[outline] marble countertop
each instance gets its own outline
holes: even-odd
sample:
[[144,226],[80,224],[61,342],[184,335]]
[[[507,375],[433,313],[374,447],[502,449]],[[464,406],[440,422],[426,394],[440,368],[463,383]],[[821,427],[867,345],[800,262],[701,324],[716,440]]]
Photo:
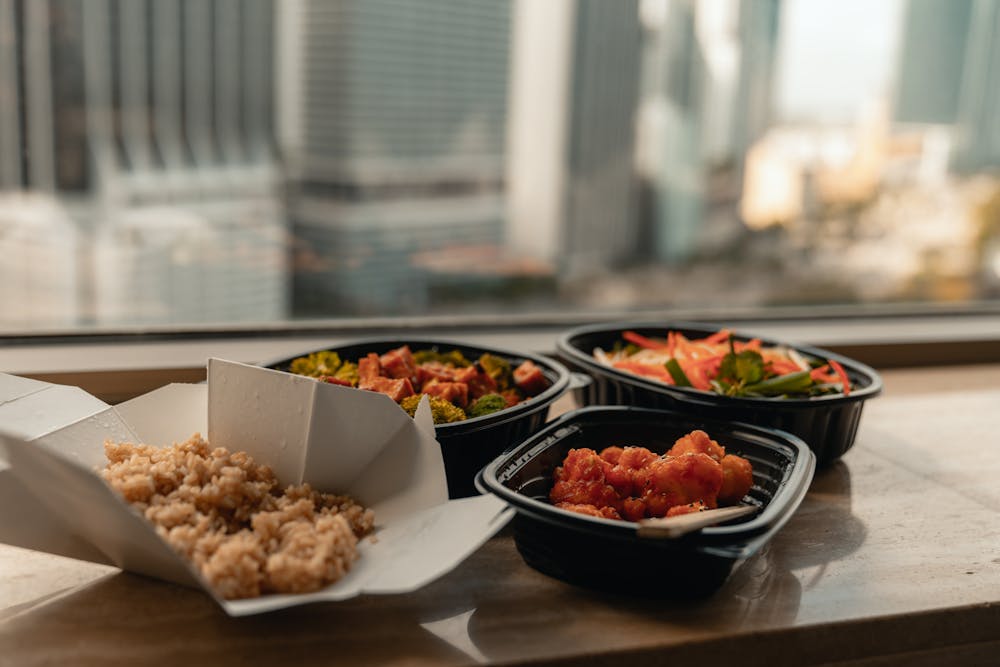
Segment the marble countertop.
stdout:
[[[303,664],[461,665],[466,664],[641,664],[689,658],[703,664],[967,664],[994,664],[1000,646],[1000,365],[884,371],[885,393],[866,405],[855,446],[839,461],[818,472],[803,504],[782,531],[759,554],[738,565],[721,589],[706,601],[688,602],[654,600],[582,590],[544,576],[523,563],[508,531],[501,532],[451,573],[415,593],[305,606],[250,618],[229,618],[204,594],[106,567],[0,545],[0,665]],[[667,570],[661,576],[685,576]]]

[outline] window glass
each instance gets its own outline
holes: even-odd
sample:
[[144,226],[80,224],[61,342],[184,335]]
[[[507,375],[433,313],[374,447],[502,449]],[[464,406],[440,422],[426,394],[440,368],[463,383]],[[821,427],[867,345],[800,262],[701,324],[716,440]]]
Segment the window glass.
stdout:
[[890,304],[979,308],[1000,303],[1000,3],[989,0],[422,0],[0,0],[0,332],[76,331],[417,315],[492,315],[738,309],[763,315],[781,308],[832,306],[872,310]]

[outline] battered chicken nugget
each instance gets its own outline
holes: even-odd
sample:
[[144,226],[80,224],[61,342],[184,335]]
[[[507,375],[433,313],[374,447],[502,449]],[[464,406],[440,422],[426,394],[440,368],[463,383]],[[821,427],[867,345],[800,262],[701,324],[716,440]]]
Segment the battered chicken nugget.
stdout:
[[617,447],[607,448],[600,453],[601,459],[610,464],[605,466],[605,476],[607,483],[613,487],[620,498],[625,499],[635,495],[635,477],[636,471],[640,470],[659,457],[655,453],[644,447],[627,446],[623,448]]
[[723,483],[718,495],[718,501],[720,505],[733,505],[738,504],[753,486],[753,476],[751,463],[744,458],[734,455],[727,455],[720,461],[723,474]]
[[563,503],[586,505],[618,507],[619,497],[614,488],[607,481],[605,472],[611,465],[603,461],[594,450],[586,448],[570,450],[562,467],[555,470],[555,481],[549,498],[554,504]]
[[609,446],[598,454],[591,448],[570,449],[563,463],[554,473],[554,482],[549,498],[557,507],[588,515],[636,521],[646,518],[673,516],[739,503],[753,486],[752,467],[746,459],[726,453],[725,448],[699,429],[677,439],[667,454],[659,455],[644,447],[634,446]]
[[714,440],[709,437],[707,433],[701,430],[695,430],[677,440],[671,449],[666,453],[670,456],[679,456],[686,453],[705,453],[719,463],[726,454],[725,449]]
[[642,498],[646,505],[646,515],[652,517],[664,517],[671,507],[700,501],[710,508],[717,507],[717,495],[722,485],[723,477],[721,466],[708,455],[701,453],[689,453],[676,457],[665,457],[658,459],[637,473],[636,480],[643,490]]
[[577,504],[561,502],[555,505],[556,507],[582,514],[596,517],[620,520],[622,518],[614,508],[610,507],[603,507],[599,508],[593,505],[587,504]]

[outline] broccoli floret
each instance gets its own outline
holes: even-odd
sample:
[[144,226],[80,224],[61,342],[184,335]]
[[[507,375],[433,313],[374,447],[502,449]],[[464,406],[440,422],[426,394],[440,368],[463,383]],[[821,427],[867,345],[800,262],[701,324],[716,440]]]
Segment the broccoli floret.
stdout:
[[415,415],[415,412],[419,404],[422,394],[416,394],[403,398],[399,403],[400,407],[412,417]]
[[469,418],[477,417],[493,413],[508,407],[506,401],[501,395],[494,393],[484,395],[475,401],[467,410],[467,414]]
[[[430,404],[434,423],[437,424],[461,421],[467,418],[466,413],[460,408],[442,398],[435,396],[429,396]],[[416,410],[423,394],[419,394],[405,397],[399,404],[411,417],[415,415]]]
[[456,367],[469,367],[472,363],[457,349],[446,353],[442,353],[435,348],[419,350],[412,354],[417,365],[431,361],[436,361],[445,364],[450,364]]
[[511,386],[513,379],[513,371],[511,363],[507,359],[488,353],[484,353],[478,360],[479,365],[485,373],[491,377],[496,382],[498,389],[503,390]]
[[356,387],[359,381],[358,368],[357,364],[346,360],[334,374],[334,377],[351,383],[351,386]]
[[338,354],[333,351],[321,351],[312,353],[305,357],[300,357],[293,360],[290,364],[289,369],[291,373],[312,377],[318,377],[334,375],[341,366],[341,360]]
[[409,416],[417,415],[417,406],[420,405],[420,398],[424,394],[415,394],[412,396],[408,396],[399,402],[399,407],[403,408]]

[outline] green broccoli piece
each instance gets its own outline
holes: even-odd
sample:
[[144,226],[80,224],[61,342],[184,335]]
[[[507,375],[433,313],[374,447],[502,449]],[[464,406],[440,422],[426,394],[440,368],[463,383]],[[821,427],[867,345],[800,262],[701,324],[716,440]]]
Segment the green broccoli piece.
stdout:
[[320,377],[334,375],[340,367],[342,363],[338,354],[333,351],[321,351],[312,353],[305,357],[300,357],[292,360],[289,367],[289,371],[295,374],[318,378]]
[[403,398],[399,403],[400,407],[412,417],[415,416],[415,412],[419,404],[422,394],[416,394]]
[[426,362],[435,361],[444,364],[450,364],[456,367],[463,368],[472,365],[472,362],[465,358],[460,351],[456,349],[446,353],[442,353],[436,348],[419,350],[413,353],[414,360],[418,365]]
[[491,377],[496,383],[499,390],[501,391],[510,387],[513,381],[513,371],[511,363],[507,359],[488,353],[484,353],[478,360],[479,365],[485,373]]
[[484,395],[475,401],[467,410],[467,414],[469,418],[477,417],[493,413],[506,408],[507,406],[506,400],[500,394],[494,393]]
[[[449,423],[465,420],[467,417],[465,412],[460,408],[442,398],[435,396],[429,396],[434,424]],[[411,417],[415,415],[416,410],[423,394],[416,394],[402,399],[399,404],[402,409],[408,413]]]
[[333,375],[333,377],[349,382],[355,387],[357,386],[359,381],[358,368],[357,364],[346,360]]

